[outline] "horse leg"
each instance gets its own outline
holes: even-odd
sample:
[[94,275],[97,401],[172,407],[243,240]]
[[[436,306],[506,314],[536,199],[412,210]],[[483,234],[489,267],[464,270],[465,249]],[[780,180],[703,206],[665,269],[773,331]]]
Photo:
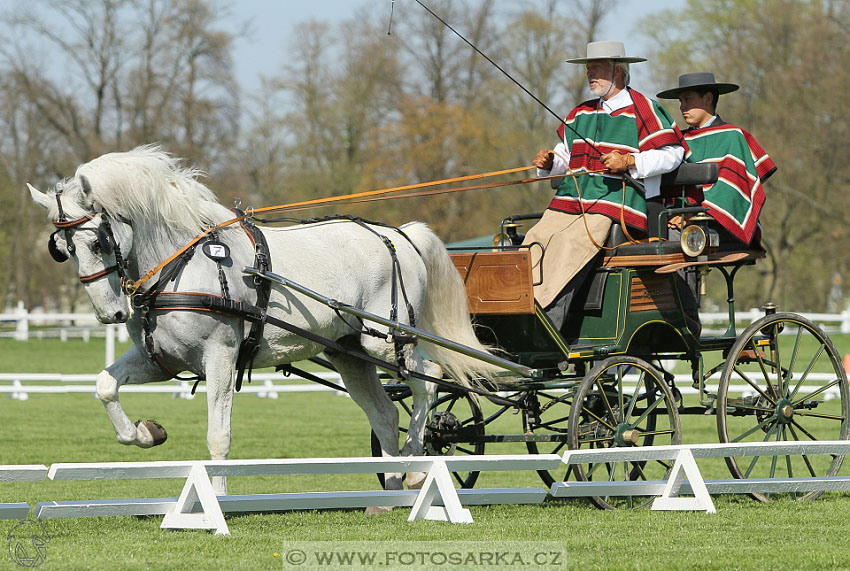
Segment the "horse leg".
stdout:
[[[402,451],[402,455],[407,456],[412,455],[416,456],[424,454],[424,434],[428,419],[428,413],[436,397],[437,388],[436,384],[411,377],[408,382],[413,398],[413,407],[408,431]],[[431,361],[424,359],[415,350],[409,352],[406,360],[410,369],[438,379],[442,377],[442,370],[440,366]],[[405,475],[408,489],[420,489],[426,477],[426,472],[409,472]]]
[[[341,376],[351,398],[365,413],[382,449],[382,457],[395,457],[399,455],[398,411],[380,383],[375,366],[345,355],[336,354],[327,356]],[[401,473],[386,473],[384,487],[388,490],[402,490]],[[367,513],[378,513],[391,510],[390,507],[367,508]]]
[[[207,445],[212,460],[226,460],[229,454],[231,443],[231,417],[234,393],[235,376],[232,356],[223,354],[209,360],[206,369],[207,403],[208,409]],[[227,487],[226,476],[213,476],[211,480],[216,494],[220,496],[227,494]]]
[[118,442],[127,445],[136,445],[142,448],[148,448],[164,443],[167,437],[165,429],[156,422],[149,420],[133,422],[129,419],[121,406],[118,394],[119,388],[125,384],[140,384],[167,380],[168,376],[134,345],[124,355],[98,375],[96,381],[96,394],[103,404],[116,432]]

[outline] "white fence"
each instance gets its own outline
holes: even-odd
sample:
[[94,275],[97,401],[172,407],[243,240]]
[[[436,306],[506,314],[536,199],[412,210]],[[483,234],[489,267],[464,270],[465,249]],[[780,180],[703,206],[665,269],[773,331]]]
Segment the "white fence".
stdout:
[[[696,459],[738,456],[777,456],[845,455],[850,453],[849,441],[735,443],[569,450],[563,454],[439,456],[364,458],[324,458],[243,460],[79,463],[18,466],[0,466],[0,482],[56,480],[89,480],[159,478],[186,478],[179,498],[167,498],[49,501],[36,504],[35,518],[163,515],[162,529],[208,529],[220,534],[230,534],[223,516],[225,512],[257,512],[389,506],[411,506],[408,522],[424,519],[447,521],[453,523],[474,523],[467,505],[538,504],[547,497],[632,496],[656,496],[652,510],[694,510],[713,514],[716,510],[710,494],[769,492],[850,491],[850,476],[766,478],[703,480]],[[549,490],[533,488],[456,489],[450,471],[552,470],[567,464],[658,461],[674,461],[664,480],[554,482]],[[210,477],[264,476],[385,473],[389,472],[423,472],[427,475],[420,490],[343,491],[216,496]],[[24,502],[0,504],[0,520],[27,517],[30,506]]]
[[[116,338],[123,343],[129,339],[124,325],[104,325],[99,323],[93,313],[51,313],[29,312],[20,301],[13,312],[0,314],[0,326],[4,323],[15,323],[14,331],[0,331],[0,337],[10,337],[23,342],[33,337],[58,337],[63,340],[77,336],[87,341],[93,335],[99,337]],[[828,332],[850,334],[850,308],[840,313],[806,313],[800,314],[820,325]],[[699,317],[704,325],[724,325],[728,323],[728,312],[702,312]],[[764,316],[763,310],[756,308],[736,312],[736,324],[746,325]],[[39,325],[56,324],[52,329],[31,331],[30,324]]]
[[[450,471],[485,471],[552,470],[563,464],[560,456],[553,454],[534,455],[440,456],[282,459],[88,463],[64,463],[45,466],[0,466],[0,481],[41,481],[46,476],[51,480],[88,480],[156,478],[186,478],[180,498],[54,501],[42,502],[36,506],[35,518],[165,515],[161,527],[169,529],[210,529],[219,534],[230,534],[222,512],[256,512],[374,507],[381,506],[407,506],[412,507],[408,522],[424,519],[463,523],[473,523],[472,515],[464,505],[537,504],[546,498],[547,490],[540,488],[504,488],[456,490]],[[386,472],[423,472],[427,475],[420,490],[346,491],[216,496],[209,478],[214,477],[388,473]],[[0,519],[16,519],[27,515],[30,506],[25,503],[0,504]]]
[[[84,341],[89,341],[92,336],[106,338],[105,360],[105,367],[115,362],[115,341],[126,342],[130,339],[125,326],[113,324],[106,325],[99,323],[93,313],[49,313],[29,312],[20,301],[14,312],[0,314],[0,326],[9,323],[14,323],[14,330],[4,331],[0,327],[0,337],[10,337],[19,341],[27,341],[32,338],[56,337],[66,342],[70,337],[80,337]],[[31,331],[30,324],[41,326],[51,324],[53,327]]]
[[[98,323],[93,313],[47,313],[29,312],[20,302],[14,312],[0,314],[0,323],[15,323],[15,330],[3,331],[0,327],[0,337],[10,337],[24,342],[31,338],[56,337],[64,341],[77,335],[87,342],[92,336],[105,338],[106,342],[104,364],[108,366],[115,362],[115,342],[127,342],[128,336],[125,325],[105,325]],[[0,394],[5,393],[10,397],[25,400],[28,393],[51,393],[94,392],[93,384],[70,384],[75,383],[93,383],[97,375],[13,374],[0,372],[0,382],[6,382],[11,384],[0,386]],[[334,390],[312,384],[300,385],[277,385],[273,381],[284,380],[281,374],[254,374],[256,385],[244,385],[243,392],[276,398],[279,392],[298,392]],[[850,334],[850,308],[838,314],[813,313],[801,315],[823,326],[826,331]],[[124,386],[122,390],[126,392],[166,393],[190,399],[190,382]],[[723,328],[728,322],[728,314],[724,312],[700,313],[703,325],[715,324]],[[736,323],[746,326],[764,315],[763,310],[756,308],[736,313]],[[680,374],[675,376],[684,394],[696,393],[695,389],[690,389],[690,376]],[[31,325],[43,326],[48,324],[55,325],[48,329],[31,330]],[[339,383],[338,374],[319,375]],[[734,392],[746,392],[748,387],[733,387]],[[60,382],[49,386],[41,384],[46,381]],[[199,393],[206,391],[202,383],[198,388]]]
[[726,458],[736,456],[767,456],[780,457],[824,455],[843,456],[850,453],[850,441],[779,441],[771,442],[698,444],[642,447],[619,447],[565,451],[562,461],[567,464],[608,464],[620,462],[639,462],[673,460],[673,464],[665,480],[642,480],[620,481],[606,480],[552,483],[550,494],[554,497],[583,497],[592,496],[613,497],[656,496],[651,509],[664,511],[691,510],[716,513],[710,494],[775,493],[801,493],[819,491],[850,491],[850,476],[826,476],[759,478],[704,480],[696,463],[697,458]]
[[[842,312],[833,314],[827,313],[801,313],[802,316],[820,325],[826,333],[833,333],[850,334],[850,307]],[[757,308],[753,308],[747,311],[736,311],[735,316],[736,324],[741,324],[748,325],[765,315],[764,310]],[[712,324],[718,324],[723,325],[728,324],[728,312],[700,312],[700,319],[703,325]]]
[[[16,400],[28,400],[30,394],[51,394],[88,393],[95,396],[95,388],[96,374],[75,374],[71,375],[40,373],[0,373],[0,393]],[[279,393],[302,392],[329,392],[336,395],[348,395],[343,391],[315,383],[291,383],[282,373],[254,373],[252,377],[252,383],[245,382],[240,390],[240,394],[253,394],[261,398],[277,399]],[[193,399],[195,395],[192,394],[193,381],[167,381],[160,383],[153,383],[138,385],[125,385],[120,388],[122,393],[149,393],[170,394],[175,398]],[[343,387],[343,383],[338,373],[332,372],[316,372],[315,375]],[[196,393],[206,393],[206,385],[200,382],[196,388]]]

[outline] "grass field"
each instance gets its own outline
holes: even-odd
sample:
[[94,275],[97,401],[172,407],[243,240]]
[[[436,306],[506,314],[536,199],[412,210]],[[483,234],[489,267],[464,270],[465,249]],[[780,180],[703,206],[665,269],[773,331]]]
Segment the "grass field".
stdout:
[[[218,537],[203,531],[167,532],[159,529],[161,517],[129,517],[44,520],[51,537],[42,569],[282,569],[284,546],[293,541],[364,542],[380,546],[396,541],[438,541],[447,544],[555,541],[564,547],[568,569],[683,569],[850,568],[850,540],[844,534],[849,495],[831,494],[809,503],[759,504],[744,497],[716,497],[717,515],[669,512],[603,512],[582,501],[550,501],[538,506],[472,507],[473,525],[453,525],[437,522],[406,523],[409,510],[401,509],[378,516],[367,516],[360,511],[305,512],[227,516],[231,537]],[[206,402],[202,396],[191,401],[160,395],[128,394],[121,400],[131,418],[155,418],[167,428],[170,437],[162,447],[146,450],[119,445],[101,404],[89,395],[31,395],[28,401],[0,400],[0,464],[46,464],[62,462],[205,459]],[[232,458],[283,458],[370,455],[369,430],[365,417],[349,399],[320,393],[283,395],[277,401],[239,394],[234,405]],[[0,502],[178,496],[183,482],[179,480],[136,480],[124,481],[0,483]],[[102,367],[103,341],[21,342],[2,340],[0,344],[0,372],[95,373]],[[230,478],[231,494],[376,488],[374,476]],[[536,474],[483,473],[477,487],[541,486]],[[683,418],[685,440],[693,442],[717,441],[713,416]],[[519,431],[519,416],[506,416],[494,430]],[[724,465],[701,464],[705,477],[725,477]],[[517,445],[488,446],[488,452],[524,452]],[[0,555],[0,569],[17,569],[10,557]],[[8,533],[17,522],[0,520],[0,533]]]

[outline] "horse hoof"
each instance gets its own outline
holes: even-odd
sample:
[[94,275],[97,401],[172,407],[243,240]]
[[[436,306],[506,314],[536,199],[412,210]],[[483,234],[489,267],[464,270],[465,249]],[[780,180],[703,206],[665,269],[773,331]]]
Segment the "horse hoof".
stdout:
[[423,485],[426,478],[426,472],[407,472],[405,479],[408,489],[415,490],[421,489]]
[[375,515],[389,512],[393,510],[393,506],[368,506],[365,511],[366,515]]
[[152,420],[140,420],[135,423],[136,428],[141,428],[147,432],[153,440],[151,446],[155,446],[163,444],[167,439],[167,433],[163,426]]

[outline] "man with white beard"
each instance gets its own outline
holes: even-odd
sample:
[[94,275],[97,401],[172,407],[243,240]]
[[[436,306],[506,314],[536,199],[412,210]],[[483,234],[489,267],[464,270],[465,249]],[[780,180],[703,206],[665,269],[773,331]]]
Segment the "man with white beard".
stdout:
[[[646,200],[659,195],[661,175],[678,167],[689,153],[682,134],[669,114],[656,102],[629,87],[629,63],[643,62],[645,58],[626,56],[622,41],[600,41],[587,44],[587,57],[566,60],[570,63],[585,65],[589,87],[595,98],[582,103],[572,110],[558,130],[559,141],[553,150],[540,150],[533,163],[538,169],[538,176],[575,175],[552,180],[557,192],[540,221],[528,233],[523,244],[541,243],[545,252],[545,269],[542,284],[535,286],[535,298],[557,329],[561,328],[570,309],[570,303],[589,273],[591,261],[603,247],[613,222],[619,222],[627,237],[644,238],[647,232]],[[540,248],[531,248],[536,282],[540,282],[541,258]]]

